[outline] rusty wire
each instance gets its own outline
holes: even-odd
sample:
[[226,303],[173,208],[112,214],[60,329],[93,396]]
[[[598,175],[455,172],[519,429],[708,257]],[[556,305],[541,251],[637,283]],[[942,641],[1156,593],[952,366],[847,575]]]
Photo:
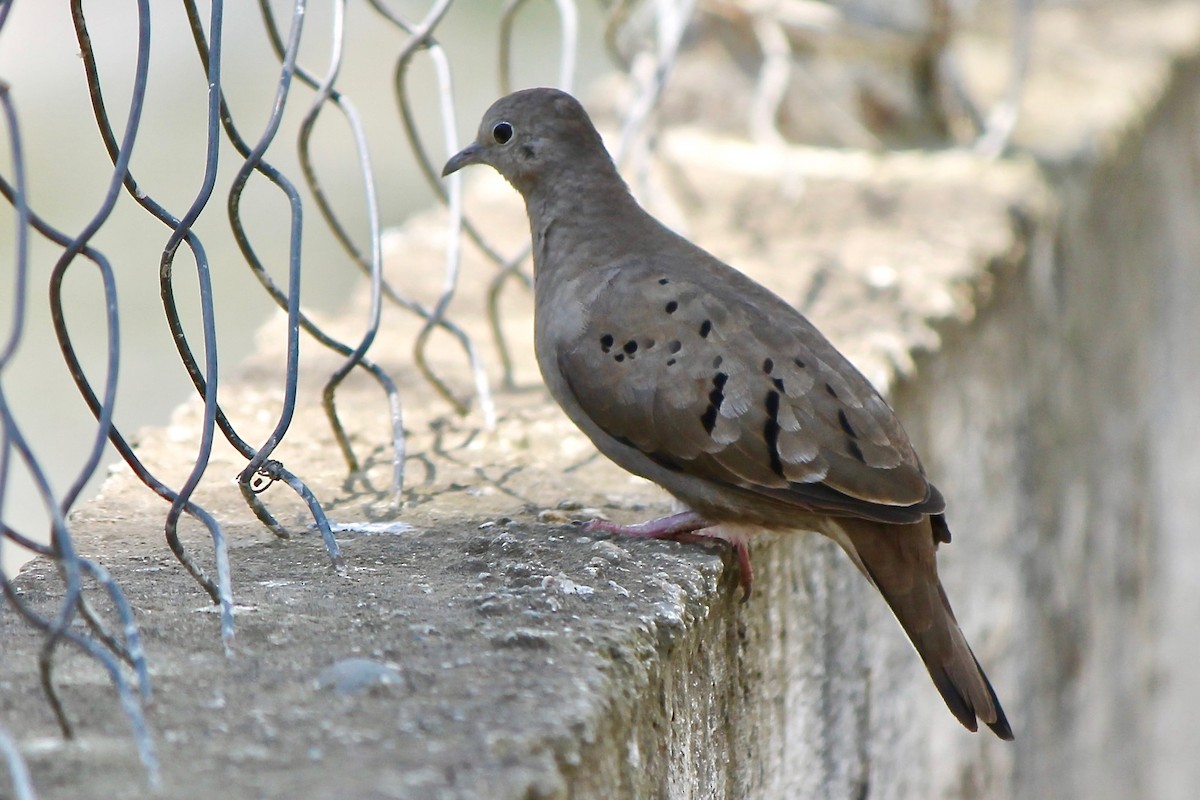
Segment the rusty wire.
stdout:
[[[445,51],[432,35],[452,5],[452,0],[439,0],[433,3],[424,18],[415,23],[407,21],[378,0],[369,0],[372,7],[386,20],[405,33],[408,38],[396,59],[393,75],[393,85],[402,122],[422,173],[438,195],[450,208],[450,240],[442,291],[432,310],[419,309],[425,321],[414,343],[414,361],[426,380],[462,414],[467,407],[455,398],[447,385],[432,369],[427,360],[426,350],[430,332],[445,321],[445,312],[455,293],[459,271],[459,234],[463,226],[461,211],[461,181],[452,180],[445,191],[418,134],[407,89],[406,77],[415,55],[423,51],[428,53],[436,70],[439,109],[446,146],[452,153],[456,146],[455,121],[449,63]],[[469,337],[459,330],[454,330],[468,355],[486,427],[494,426],[494,406],[481,359]],[[475,234],[477,242],[483,239]]]
[[[94,404],[98,424],[93,444],[80,475],[60,501],[56,499],[44,471],[11,412],[0,383],[0,489],[5,485],[14,453],[32,477],[43,506],[51,522],[50,545],[42,545],[0,521],[0,549],[7,542],[17,543],[54,561],[64,585],[63,597],[55,614],[47,616],[28,605],[5,575],[0,572],[0,587],[10,608],[45,636],[38,663],[43,689],[65,735],[71,735],[71,726],[53,680],[53,658],[59,643],[71,643],[93,658],[108,672],[131,724],[140,755],[153,784],[158,779],[157,759],[140,705],[150,699],[148,672],[130,609],[121,591],[101,567],[77,554],[65,520],[87,477],[97,469],[111,421],[120,348],[117,343],[118,320],[113,272],[106,259],[88,246],[88,239],[103,222],[120,187],[119,169],[102,208],[78,237],[67,237],[44,222],[29,208],[20,127],[6,84],[0,84],[0,102],[3,106],[5,127],[13,161],[11,182],[0,178],[0,190],[16,212],[12,330],[0,353],[0,374],[16,352],[23,336],[29,292],[28,240],[31,228],[65,248],[51,275],[51,302],[53,307],[64,270],[75,257],[81,254],[99,269],[105,289],[108,348],[104,402],[99,404],[89,387],[89,404]],[[90,578],[108,595],[122,624],[124,641],[109,632],[84,598],[85,578]],[[21,770],[10,752],[8,756],[15,792],[25,792]],[[135,669],[140,698],[135,696],[118,662],[123,661]],[[135,100],[131,108],[126,137],[136,136],[139,103]],[[82,634],[69,627],[77,614],[84,619],[93,636]],[[7,21],[9,4],[0,7],[0,31]],[[76,380],[83,378],[76,361],[69,365]],[[55,313],[55,328],[61,339],[65,331]],[[4,492],[0,491],[0,518],[3,510]],[[138,11],[149,11],[144,0]]]
[[[54,563],[62,587],[54,609],[34,607],[2,572],[0,586],[7,606],[43,638],[38,667],[43,690],[65,736],[74,730],[56,684],[53,665],[64,642],[96,661],[110,677],[151,783],[158,781],[158,760],[143,708],[151,697],[150,675],[132,610],[120,587],[103,566],[76,553],[68,519],[88,480],[99,471],[106,446],[111,444],[135,478],[167,503],[163,535],[175,556],[220,609],[220,636],[228,653],[234,650],[233,590],[226,537],[219,522],[193,499],[219,434],[247,461],[236,477],[242,494],[257,518],[280,538],[289,533],[267,506],[268,489],[277,482],[287,485],[304,503],[337,571],[345,568],[321,499],[274,455],[293,423],[298,397],[299,347],[304,336],[343,359],[324,383],[320,400],[347,467],[349,485],[368,480],[338,414],[338,388],[358,368],[379,386],[386,404],[393,452],[390,498],[399,505],[407,460],[403,408],[396,380],[368,356],[387,301],[422,319],[422,327],[412,343],[415,369],[457,413],[476,410],[486,428],[494,424],[495,410],[484,359],[476,342],[447,313],[460,281],[460,230],[494,265],[485,308],[506,386],[512,386],[512,362],[502,330],[502,293],[515,280],[531,286],[527,249],[505,255],[464,215],[460,176],[442,182],[436,165],[459,147],[450,61],[436,34],[451,10],[466,4],[433,0],[420,18],[409,18],[381,0],[364,4],[403,38],[391,68],[396,110],[423,178],[448,210],[449,241],[440,293],[428,307],[383,278],[377,178],[368,155],[368,134],[356,107],[338,86],[345,53],[345,0],[331,0],[329,61],[317,68],[299,63],[305,22],[311,15],[307,0],[291,0],[287,20],[266,0],[258,2],[266,39],[278,65],[275,96],[263,129],[249,136],[238,125],[223,88],[224,0],[212,0],[205,18],[192,0],[183,2],[206,92],[204,175],[185,211],[173,213],[138,182],[130,166],[150,76],[151,2],[136,0],[137,32],[127,38],[136,53],[128,104],[119,110],[106,98],[83,0],[71,0],[71,14],[97,132],[111,163],[107,193],[87,224],[72,234],[30,208],[19,121],[0,75],[0,129],[8,142],[12,165],[0,172],[0,190],[12,211],[15,231],[10,331],[0,345],[0,549],[17,544]],[[162,309],[178,356],[203,407],[199,438],[187,475],[175,486],[155,475],[113,418],[122,356],[133,344],[123,343],[114,265],[93,240],[124,196],[167,228],[157,271]],[[246,266],[287,320],[286,363],[280,385],[282,407],[266,439],[255,447],[239,432],[218,401],[220,374],[212,267],[195,222],[213,214],[220,155],[231,150],[241,162],[224,198],[228,224]],[[35,298],[28,245],[34,233],[58,248],[59,254],[47,277],[50,316],[62,359],[95,424],[88,455],[67,490],[57,495],[5,397],[4,370],[23,343],[27,306]],[[345,343],[322,328],[300,305],[304,189],[352,266],[366,275],[371,290],[368,311],[355,341]],[[350,133],[367,225],[366,238],[353,237],[317,173],[312,132],[326,116],[336,117]],[[88,264],[102,283],[105,357],[101,376],[89,373],[67,323],[73,312],[63,297],[64,280]],[[290,212],[286,282],[277,284],[259,253],[263,246],[242,215],[243,195],[252,182],[263,182],[285,198]],[[6,481],[17,463],[31,476],[50,525],[48,545],[4,520]],[[656,0],[656,11],[670,10],[657,55],[655,81],[638,87],[640,113],[625,124],[627,132],[641,129],[665,80],[690,2]],[[266,158],[299,86],[310,92],[296,144],[302,181],[292,181]],[[430,335],[437,329],[449,334],[461,350],[474,392],[470,402],[456,395],[428,358]],[[562,48],[556,72],[545,81],[570,90],[574,81],[580,28],[576,0],[549,0],[557,11]],[[500,21],[498,91],[510,91],[512,39],[528,0],[508,0]],[[195,342],[183,323],[176,273],[181,248],[192,257],[200,326]],[[0,726],[0,746],[14,797],[33,798],[28,772],[11,737]],[[178,524],[185,515],[203,526],[212,542],[212,576],[180,541]],[[432,64],[437,109],[414,108],[411,66],[420,57]],[[441,136],[436,148],[427,147],[417,132],[417,116],[437,118]],[[628,3],[617,3],[604,30],[610,36],[625,21]],[[0,0],[0,46],[2,42],[13,0]]]

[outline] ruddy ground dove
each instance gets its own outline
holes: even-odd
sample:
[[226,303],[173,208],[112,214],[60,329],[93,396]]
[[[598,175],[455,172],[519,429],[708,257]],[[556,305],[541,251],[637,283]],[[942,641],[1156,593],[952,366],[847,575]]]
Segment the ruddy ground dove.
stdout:
[[871,384],[807,319],[778,296],[662,225],[640,207],[619,175],[587,113],[573,96],[543,87],[516,92],[497,101],[484,115],[476,141],[448,160],[443,176],[472,163],[494,167],[524,198],[531,228],[535,277],[535,348],[544,383],[570,419],[616,464],[665,488],[690,510],[632,527],[594,522],[593,528],[649,537],[717,536],[731,541],[738,555],[742,583],[748,594],[751,572],[744,538],[752,528],[818,532],[836,541],[885,599],[912,642],[952,713],[972,732],[980,719],[1002,739],[1012,739],[1012,731],[992,688],[964,638],[938,578],[935,556],[938,543],[950,541],[942,496],[926,477],[919,459],[893,411]]

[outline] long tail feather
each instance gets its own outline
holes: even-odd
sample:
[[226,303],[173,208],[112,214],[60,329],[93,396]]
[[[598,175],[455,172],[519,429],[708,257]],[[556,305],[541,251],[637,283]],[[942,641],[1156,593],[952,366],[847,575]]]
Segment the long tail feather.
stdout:
[[971,650],[956,620],[936,571],[936,544],[930,519],[911,525],[886,524],[857,519],[838,519],[830,522],[830,534],[848,553],[860,569],[879,590],[909,637],[950,710],[963,725],[974,732],[978,727],[977,721],[983,721],[1001,739],[1012,740],[1013,733],[995,692]]

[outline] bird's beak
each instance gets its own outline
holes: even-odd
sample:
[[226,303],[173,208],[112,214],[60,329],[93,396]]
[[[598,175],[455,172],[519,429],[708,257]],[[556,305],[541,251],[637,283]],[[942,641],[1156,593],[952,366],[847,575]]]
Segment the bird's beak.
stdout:
[[476,143],[472,143],[449,159],[445,165],[441,173],[442,177],[446,177],[467,165],[480,163],[480,156],[482,152],[481,146]]

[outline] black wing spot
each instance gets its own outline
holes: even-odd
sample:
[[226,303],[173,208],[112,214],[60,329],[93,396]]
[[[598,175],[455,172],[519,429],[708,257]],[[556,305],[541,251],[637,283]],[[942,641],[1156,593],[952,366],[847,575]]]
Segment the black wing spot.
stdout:
[[638,343],[634,340],[629,340],[623,345],[623,349],[626,354],[633,355],[637,351],[638,347]]
[[838,421],[843,431],[853,438],[858,438],[858,434],[852,426],[846,414],[844,409],[839,409],[838,414]]
[[605,334],[600,337],[600,342],[603,352],[609,352],[614,343],[614,337],[610,334]]
[[675,312],[678,308],[678,302],[674,300],[667,302],[665,309],[666,313],[671,314]]
[[667,366],[674,366],[677,362],[677,360],[673,358],[670,358],[666,363]]
[[711,332],[713,326],[711,320],[705,320],[701,325],[699,329],[699,335],[703,338],[707,338]]
[[835,399],[839,397],[836,391],[830,383],[825,383],[825,389],[828,394]]
[[715,356],[712,362],[712,368],[716,369],[720,367],[723,363],[723,356],[719,354]]
[[618,353],[614,356],[614,360],[619,363],[625,361],[625,355],[622,353]]
[[660,278],[658,282],[661,285],[665,285],[669,283],[669,279],[664,277],[665,278]]
[[773,372],[774,366],[774,361],[770,358],[766,358],[763,363],[762,367],[764,372],[769,375]]
[[780,406],[780,394],[774,390],[766,395],[765,405],[767,413],[767,419],[764,424],[763,433],[764,439],[770,460],[770,466],[773,472],[779,476],[784,477],[783,467],[778,448],[778,440],[780,429],[777,418]]
[[865,464],[866,462],[865,458],[857,442],[853,439],[847,439],[846,443],[849,454],[859,461]]
[[784,381],[780,378],[774,378],[773,383],[776,388],[779,392],[784,393],[785,391],[784,385]]
[[673,340],[667,344],[669,352],[674,353],[678,353],[681,349],[681,343],[677,340]]
[[707,433],[711,435],[716,423],[720,408],[724,400],[723,388],[729,377],[726,373],[717,373],[713,378],[713,388],[709,394],[709,404],[701,418],[702,423]]
[[802,359],[798,358],[794,358],[793,363],[800,369],[806,369],[806,363]]

